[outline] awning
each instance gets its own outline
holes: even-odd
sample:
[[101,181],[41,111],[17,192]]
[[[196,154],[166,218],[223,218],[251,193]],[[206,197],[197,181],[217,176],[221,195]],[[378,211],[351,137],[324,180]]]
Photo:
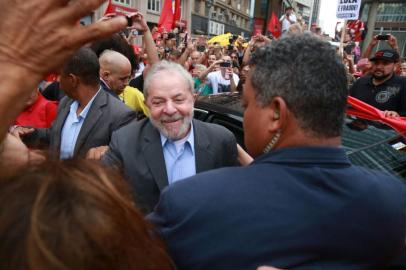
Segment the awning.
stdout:
[[105,13],[104,11],[104,15],[111,13],[115,13],[117,15],[121,15],[125,16],[138,11],[136,8],[134,8],[117,4],[112,3],[112,1],[110,0],[107,7]]

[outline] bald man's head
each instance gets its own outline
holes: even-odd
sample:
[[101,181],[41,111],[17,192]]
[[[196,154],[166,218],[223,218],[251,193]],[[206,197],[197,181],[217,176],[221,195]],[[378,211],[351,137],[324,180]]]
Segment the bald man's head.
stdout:
[[99,58],[100,66],[100,76],[110,89],[118,95],[122,93],[124,89],[128,84],[128,82],[131,76],[131,64],[129,60],[122,54],[115,51],[110,50],[106,50],[101,54]]

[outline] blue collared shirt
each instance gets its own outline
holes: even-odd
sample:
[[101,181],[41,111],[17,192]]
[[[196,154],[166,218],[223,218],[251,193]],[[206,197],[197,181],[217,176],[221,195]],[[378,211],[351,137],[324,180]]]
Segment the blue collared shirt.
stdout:
[[98,93],[99,93],[100,89],[99,90],[88,103],[79,115],[77,117],[77,110],[79,106],[78,101],[74,101],[70,106],[70,111],[67,117],[63,126],[61,134],[60,155],[60,159],[67,159],[73,156],[76,143],[80,130],[93,102]]
[[193,127],[192,125],[189,134],[183,139],[176,141],[172,141],[167,138],[163,135],[160,135],[168,178],[168,183],[170,185],[179,180],[192,176],[196,174],[195,156],[194,143],[194,136]]

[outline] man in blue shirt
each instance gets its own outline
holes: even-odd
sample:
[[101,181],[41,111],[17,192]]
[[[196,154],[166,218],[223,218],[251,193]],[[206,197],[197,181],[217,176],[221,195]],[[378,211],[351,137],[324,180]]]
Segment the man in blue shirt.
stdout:
[[115,165],[123,169],[126,177],[133,189],[135,199],[140,209],[145,213],[150,213],[159,199],[160,192],[167,186],[200,172],[216,168],[236,165],[237,147],[234,135],[222,126],[206,123],[193,119],[193,107],[194,103],[193,86],[193,81],[189,73],[179,64],[163,61],[154,65],[149,72],[144,84],[146,103],[150,111],[150,118],[132,123],[113,133],[109,149],[103,157],[103,163]]
[[25,136],[31,141],[38,142],[42,142],[49,145],[51,151],[63,160],[78,155],[85,156],[90,148],[106,145],[110,142],[112,132],[135,118],[135,113],[121,102],[104,91],[100,91],[99,65],[99,61],[95,53],[91,50],[87,48],[82,48],[77,51],[75,55],[66,62],[62,70],[60,78],[60,84],[66,95],[60,102],[56,119],[50,129],[17,128],[15,132]]

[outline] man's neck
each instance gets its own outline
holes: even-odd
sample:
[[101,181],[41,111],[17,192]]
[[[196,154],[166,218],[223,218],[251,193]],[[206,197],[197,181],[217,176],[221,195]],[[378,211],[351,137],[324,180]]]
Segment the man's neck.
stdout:
[[372,78],[372,83],[376,86],[383,84],[385,82],[390,79],[394,76],[394,73],[391,74],[391,75],[385,78],[380,80],[373,77]]
[[79,104],[77,111],[78,116],[79,115],[90,101],[95,95],[99,89],[99,86],[85,86],[78,90],[79,94],[77,100]]

